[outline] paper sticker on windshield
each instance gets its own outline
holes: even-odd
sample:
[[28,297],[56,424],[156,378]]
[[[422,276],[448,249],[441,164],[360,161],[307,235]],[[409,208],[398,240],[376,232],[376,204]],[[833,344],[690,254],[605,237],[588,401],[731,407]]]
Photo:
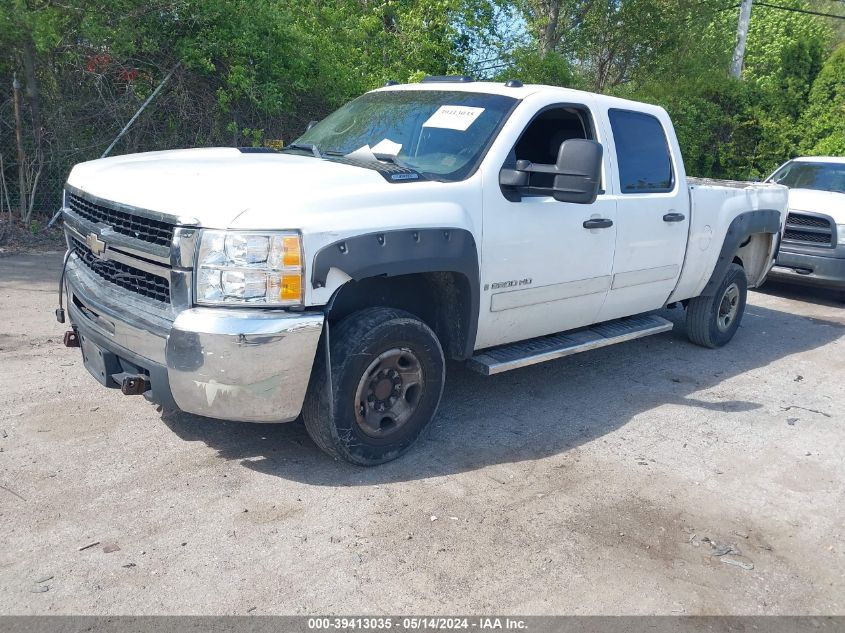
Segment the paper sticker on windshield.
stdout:
[[485,108],[465,106],[445,105],[439,108],[423,125],[423,127],[431,127],[466,131],[471,124],[484,112]]
[[401,150],[402,144],[394,142],[389,139],[383,139],[383,140],[374,145],[370,149],[375,154],[381,154],[397,156]]

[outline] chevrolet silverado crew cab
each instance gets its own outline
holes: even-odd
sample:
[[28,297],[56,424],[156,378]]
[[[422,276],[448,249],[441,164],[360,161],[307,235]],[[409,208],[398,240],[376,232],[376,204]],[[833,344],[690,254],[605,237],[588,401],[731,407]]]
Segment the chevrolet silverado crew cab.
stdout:
[[80,345],[85,366],[99,383],[204,417],[251,422],[284,422],[301,418],[318,446],[331,455],[363,466],[385,462],[405,452],[434,416],[444,387],[446,359],[463,361],[486,375],[671,329],[672,323],[653,313],[669,304],[685,305],[688,336],[703,347],[721,347],[734,336],[744,312],[747,288],[762,284],[777,254],[789,193],[782,185],[689,180],[669,116],[660,107],[562,88],[442,77],[411,85],[389,85],[359,97],[316,124],[282,151],[226,148],[154,152],[90,161],[74,167],[66,183],[63,213],[68,249],[63,285],[72,328],[65,336],[66,345]]
[[825,157],[805,157],[789,161],[774,172],[767,181],[785,185],[790,189],[789,208],[782,246],[771,274],[772,278],[789,282],[819,286],[837,290],[841,301],[845,302],[845,158]]

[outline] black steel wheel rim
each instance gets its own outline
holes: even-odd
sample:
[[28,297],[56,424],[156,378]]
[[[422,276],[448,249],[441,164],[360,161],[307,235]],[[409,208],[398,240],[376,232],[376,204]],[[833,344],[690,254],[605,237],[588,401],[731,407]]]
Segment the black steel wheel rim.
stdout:
[[376,438],[387,438],[398,433],[408,422],[417,410],[422,399],[424,388],[424,371],[419,358],[409,348],[392,348],[382,353],[374,359],[363,373],[357,387],[354,401],[356,421],[359,428],[365,435]]
[[726,289],[721,299],[717,316],[717,326],[721,332],[727,332],[735,320],[737,316],[739,309],[740,291],[737,283],[732,283]]

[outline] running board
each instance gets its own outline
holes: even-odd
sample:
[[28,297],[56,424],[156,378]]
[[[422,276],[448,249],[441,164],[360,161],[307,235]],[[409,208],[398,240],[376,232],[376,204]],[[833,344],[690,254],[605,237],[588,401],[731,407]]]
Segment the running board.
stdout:
[[470,369],[485,375],[492,375],[586,351],[668,331],[673,328],[673,323],[659,316],[653,315],[644,315],[625,318],[598,324],[582,329],[545,336],[485,350],[469,359],[467,363]]

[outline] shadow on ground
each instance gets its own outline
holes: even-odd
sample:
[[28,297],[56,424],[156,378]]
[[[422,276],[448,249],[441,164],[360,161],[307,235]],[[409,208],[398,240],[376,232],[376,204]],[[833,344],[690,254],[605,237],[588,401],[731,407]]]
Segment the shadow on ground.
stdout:
[[664,315],[675,322],[675,331],[490,377],[480,376],[453,362],[447,370],[447,384],[437,417],[415,447],[402,458],[382,466],[366,469],[331,460],[314,446],[301,423],[263,425],[223,422],[180,413],[162,416],[166,424],[185,441],[200,441],[217,450],[221,458],[240,462],[243,466],[265,474],[314,485],[351,486],[413,480],[458,473],[493,465],[539,458],[565,452],[622,427],[635,416],[666,404],[726,412],[748,411],[761,408],[764,403],[752,401],[704,401],[695,394],[743,372],[768,366],[781,359],[825,345],[842,336],[845,325],[749,305],[742,326],[732,343],[719,350],[702,349],[686,341],[682,310],[666,311]]
[[769,280],[760,288],[755,291],[767,295],[833,307],[845,308],[845,304],[840,297],[840,291],[832,289]]

